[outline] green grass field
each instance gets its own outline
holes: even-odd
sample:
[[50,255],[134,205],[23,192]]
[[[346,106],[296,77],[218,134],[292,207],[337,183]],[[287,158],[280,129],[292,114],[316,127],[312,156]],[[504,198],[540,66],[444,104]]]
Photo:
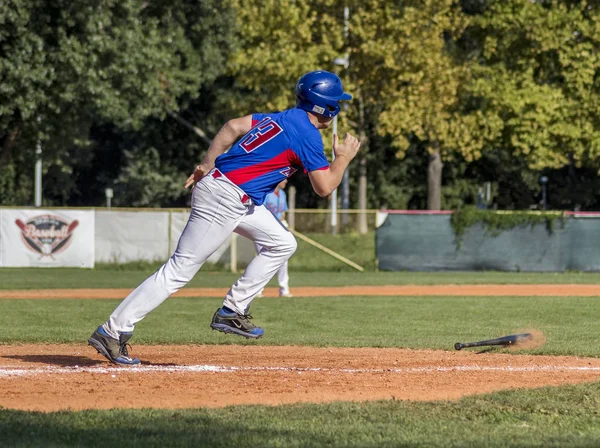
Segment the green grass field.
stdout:
[[[242,446],[444,446],[600,446],[600,383],[584,385],[513,391],[466,398],[460,401],[417,403],[390,401],[277,406],[240,406],[221,409],[159,410],[155,409],[43,413],[0,410],[0,445],[5,446]],[[451,350],[455,341],[485,338],[530,328],[540,329],[548,340],[544,346],[526,353],[600,357],[597,334],[600,299],[593,297],[351,297],[325,298],[257,299],[252,306],[256,323],[265,327],[265,338],[252,342],[211,331],[208,325],[213,312],[222,303],[220,298],[170,298],[137,326],[132,345],[141,344],[236,344],[430,348]],[[120,300],[0,300],[0,343],[53,342],[82,343],[82,347],[95,326],[104,321]],[[594,273],[537,274],[485,272],[477,273],[398,273],[292,272],[293,285],[496,283],[596,283],[600,276]],[[134,287],[152,271],[103,268],[94,270],[0,269],[1,288]],[[229,273],[207,273],[198,275],[191,286],[227,287],[237,276]]]
[[[358,272],[344,272],[318,271],[314,272],[294,271],[290,269],[290,287],[299,286],[340,286],[363,285],[405,285],[410,284],[421,285],[444,284],[600,284],[600,273],[569,272],[565,273],[513,273],[489,271],[473,272]],[[128,268],[118,268],[108,265],[93,269],[0,268],[0,289],[46,289],[69,288],[134,288],[155,271],[158,266],[144,264],[140,266],[134,264]],[[200,271],[187,286],[192,287],[229,287],[241,274],[226,272]],[[270,286],[276,286],[276,281],[272,279]]]
[[222,409],[196,409],[172,411],[157,410],[64,412],[47,414],[0,410],[0,432],[4,446],[75,446],[98,447],[116,446],[155,447],[338,447],[597,447],[600,440],[600,384],[590,385],[497,393],[485,396],[469,397],[456,402],[415,403],[396,401],[383,401],[367,403],[335,403],[322,405],[252,406],[229,407]]
[[[516,297],[383,297],[349,296],[329,298],[256,299],[252,306],[255,323],[265,328],[265,337],[257,341],[248,341],[212,331],[209,327],[211,316],[221,303],[222,298],[170,298],[137,326],[133,344],[232,344],[339,346],[344,347],[396,347],[450,349],[456,341],[485,339],[529,328],[537,328],[545,334],[548,341],[544,346],[529,353],[600,356],[600,344],[596,344],[600,300],[592,297],[567,298],[543,297],[520,298]],[[104,322],[120,300],[0,300],[0,343],[41,342],[83,343],[99,323]]]

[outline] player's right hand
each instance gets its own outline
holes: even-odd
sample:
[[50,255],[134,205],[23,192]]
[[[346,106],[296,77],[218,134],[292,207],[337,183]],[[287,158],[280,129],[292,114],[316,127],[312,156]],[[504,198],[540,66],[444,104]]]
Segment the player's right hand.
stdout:
[[193,189],[193,187],[196,183],[204,177],[210,170],[206,168],[201,165],[197,165],[194,170],[194,171],[188,178],[184,186],[184,188],[189,188],[191,185]]
[[355,157],[361,145],[357,138],[348,133],[347,132],[343,143],[339,143],[338,136],[337,134],[334,134],[334,139],[333,148],[335,157],[345,157],[351,160]]

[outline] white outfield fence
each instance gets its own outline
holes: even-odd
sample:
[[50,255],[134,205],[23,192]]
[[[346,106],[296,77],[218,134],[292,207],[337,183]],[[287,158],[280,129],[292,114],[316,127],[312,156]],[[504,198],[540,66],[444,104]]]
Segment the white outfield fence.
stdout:
[[[0,267],[72,267],[93,268],[96,263],[125,263],[135,261],[164,261],[173,253],[190,213],[183,210],[117,210],[53,208],[51,209],[0,209]],[[208,262],[228,261],[223,259],[224,254],[229,255],[230,237]]]
[[[70,267],[93,268],[96,263],[124,263],[136,261],[164,261],[171,255],[186,224],[190,212],[183,209],[116,209],[34,208],[0,208],[0,267]],[[248,263],[254,255],[254,247],[251,241],[234,235],[229,237],[219,249],[209,258],[208,263],[222,263],[236,270],[238,264]],[[299,210],[289,211],[296,230],[302,232],[332,232],[329,223],[330,210]],[[339,212],[339,224],[347,217],[348,229],[338,228],[340,232],[353,230],[357,212],[353,210]],[[375,211],[369,210],[368,215],[368,229],[374,228],[377,220]]]

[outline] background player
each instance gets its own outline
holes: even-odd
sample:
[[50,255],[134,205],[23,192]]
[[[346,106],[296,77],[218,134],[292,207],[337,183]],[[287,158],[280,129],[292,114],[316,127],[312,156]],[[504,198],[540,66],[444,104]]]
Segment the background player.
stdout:
[[126,346],[132,336],[135,325],[170,296],[188,283],[211,254],[215,252],[233,231],[248,238],[261,246],[261,250],[226,295],[222,307],[215,312],[211,324],[212,329],[252,338],[262,337],[264,331],[250,322],[249,307],[252,300],[296,250],[297,244],[294,237],[263,205],[265,196],[274,190],[278,184],[299,169],[305,170],[316,193],[327,197],[340,183],[345,170],[360,148],[360,142],[348,133],[342,143],[334,136],[335,159],[330,165],[325,156],[320,130],[328,127],[340,110],[339,101],[352,99],[351,95],[344,92],[341,80],[337,75],[324,71],[313,71],[302,76],[296,86],[296,107],[282,112],[250,115],[228,121],[216,135],[203,160],[186,182],[185,187],[193,186],[190,216],[175,251],[168,261],[131,293],[113,312],[107,321],[98,327],[87,341],[109,360],[118,364],[139,364],[139,359],[130,357]]
[[[285,219],[285,213],[288,209],[287,196],[285,190],[288,181],[285,179],[278,184],[274,191],[270,193],[266,196],[264,204],[267,208],[279,221],[283,225],[287,228],[290,227]],[[286,261],[277,272],[279,291],[279,297],[293,297],[289,289],[288,261]],[[260,245],[255,244],[256,252],[259,253],[261,249]],[[262,289],[257,295],[257,297],[262,297]]]

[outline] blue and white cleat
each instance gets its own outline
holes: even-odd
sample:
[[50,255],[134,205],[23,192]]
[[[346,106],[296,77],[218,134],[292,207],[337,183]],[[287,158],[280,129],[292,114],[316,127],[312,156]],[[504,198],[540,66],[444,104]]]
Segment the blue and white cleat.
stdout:
[[133,358],[129,356],[127,346],[128,346],[127,342],[132,337],[133,333],[121,333],[119,340],[118,340],[108,335],[100,325],[88,340],[88,343],[111,362],[120,365],[139,365],[141,361],[137,358]]
[[249,321],[253,317],[249,314],[242,315],[232,311],[219,308],[214,314],[210,325],[213,330],[217,330],[229,334],[235,334],[249,338],[257,339],[263,336],[264,332],[262,328],[256,326]]

